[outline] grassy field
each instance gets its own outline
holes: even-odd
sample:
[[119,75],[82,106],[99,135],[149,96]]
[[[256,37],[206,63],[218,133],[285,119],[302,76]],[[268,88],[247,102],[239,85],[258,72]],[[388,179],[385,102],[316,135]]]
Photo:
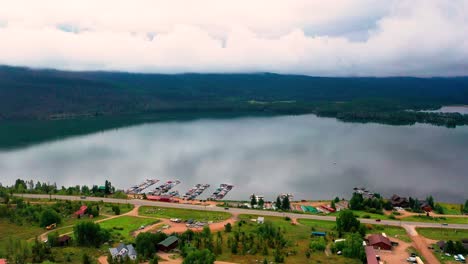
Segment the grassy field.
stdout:
[[99,223],[102,228],[110,229],[112,231],[112,235],[115,235],[119,239],[123,240],[128,241],[132,240],[131,233],[136,230],[141,226],[144,225],[144,226],[158,222],[158,220],[154,219],[143,218],[128,216],[123,216],[116,218],[112,219]]
[[333,221],[314,220],[312,219],[298,219],[298,222],[303,225],[310,227],[309,231],[315,230],[313,231],[319,231],[324,232],[333,230],[337,224]]
[[[397,238],[405,242],[411,242],[411,239],[407,233],[406,230],[400,227],[393,226],[375,225],[370,225],[371,229],[366,233],[384,233],[390,238]],[[369,224],[365,226],[369,228]]]
[[437,228],[436,228],[418,228],[417,231],[419,234],[427,238],[435,240],[457,240],[464,239],[468,238],[468,230],[460,229]]
[[[68,263],[79,264],[83,263],[82,257],[85,253],[93,259],[97,259],[100,256],[107,254],[108,249],[104,247],[99,248],[89,247],[84,247],[71,246],[67,247],[56,247],[51,249],[55,257],[55,263]],[[98,263],[96,260],[94,263]]]
[[[359,218],[366,218],[363,216],[370,216],[367,218],[372,219],[378,219],[391,220],[388,215],[375,214],[366,212],[365,211],[351,210],[355,216],[356,216]],[[331,216],[338,216],[339,214],[339,212],[335,212],[335,213],[328,214]]]
[[139,214],[144,216],[148,216],[164,218],[179,218],[184,220],[191,219],[201,221],[215,221],[213,222],[225,220],[231,217],[231,214],[224,212],[205,211],[184,209],[168,208],[164,208],[148,206],[143,206],[139,208]]
[[434,223],[438,223],[443,224],[441,223],[456,224],[468,224],[468,217],[446,217],[442,218],[438,217],[428,217],[424,215],[420,215],[422,216],[412,216],[401,218],[402,221],[426,222]]
[[[295,225],[281,217],[271,217],[265,216],[265,221],[269,221],[273,223],[275,227],[281,228],[286,239],[289,241],[287,245],[290,255],[285,258],[285,263],[303,264],[308,263],[336,263],[340,264],[349,263],[349,264],[360,263],[360,261],[350,259],[335,255],[328,256],[323,252],[316,252],[312,253],[309,260],[304,253],[308,250],[311,239],[310,234],[312,227],[318,230],[325,231],[327,232],[332,230],[335,224],[334,222],[309,220],[301,220],[300,224]],[[222,261],[226,261],[238,263],[261,263],[265,258],[262,254],[251,255],[247,254],[243,255],[237,255],[233,254],[228,250],[223,250],[223,253],[216,259]],[[238,230],[247,234],[256,230],[258,224],[249,219],[256,219],[257,215],[253,214],[251,215],[240,215],[238,219],[246,221],[240,228],[237,224],[233,227],[233,231]],[[266,257],[268,261],[273,261],[273,251],[270,249],[269,256]],[[223,240],[227,241],[228,234],[223,232]]]
[[36,226],[30,225],[24,225],[20,226],[14,223],[10,223],[7,219],[0,219],[0,257],[6,257],[5,254],[6,244],[8,243],[8,239],[11,238],[15,240],[26,240],[34,238],[44,232],[44,229]]
[[445,214],[454,215],[461,215],[460,208],[461,205],[460,204],[442,203],[438,203],[444,208]]
[[120,210],[120,214],[122,214],[126,213],[130,211],[134,208],[134,205],[130,204],[119,204],[105,203],[103,207],[100,208],[100,213],[103,214],[111,215],[115,215],[115,214],[112,210],[112,206],[119,206]]

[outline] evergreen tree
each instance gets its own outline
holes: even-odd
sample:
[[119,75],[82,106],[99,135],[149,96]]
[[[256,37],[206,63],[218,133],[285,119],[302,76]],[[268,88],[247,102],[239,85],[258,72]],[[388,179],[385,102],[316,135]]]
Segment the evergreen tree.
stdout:
[[250,203],[252,208],[254,208],[257,203],[256,197],[255,194],[252,194],[250,198],[251,198],[251,202]]
[[281,206],[283,210],[287,211],[290,210],[290,204],[289,197],[286,195],[283,200],[282,202],[282,206]]
[[258,202],[258,207],[262,209],[264,208],[264,202],[263,198],[260,198]]
[[278,210],[282,208],[281,199],[279,195],[276,200],[276,201],[275,205]]

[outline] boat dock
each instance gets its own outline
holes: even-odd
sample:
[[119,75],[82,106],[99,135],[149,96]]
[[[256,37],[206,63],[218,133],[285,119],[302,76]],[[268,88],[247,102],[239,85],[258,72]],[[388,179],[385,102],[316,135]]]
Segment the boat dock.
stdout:
[[211,200],[220,200],[224,198],[229,192],[230,191],[231,191],[234,186],[229,184],[220,184],[220,187],[216,189],[216,191],[208,198]]
[[189,200],[193,200],[200,195],[208,188],[210,187],[210,184],[197,184],[191,188],[187,191],[183,197],[183,199]]
[[138,185],[135,185],[131,187],[126,191],[128,195],[129,194],[139,194],[143,193],[144,190],[159,182],[159,180],[155,179],[146,179],[144,182]]
[[158,196],[164,194],[168,193],[169,191],[177,185],[181,183],[181,181],[179,180],[170,180],[155,188],[150,194]]

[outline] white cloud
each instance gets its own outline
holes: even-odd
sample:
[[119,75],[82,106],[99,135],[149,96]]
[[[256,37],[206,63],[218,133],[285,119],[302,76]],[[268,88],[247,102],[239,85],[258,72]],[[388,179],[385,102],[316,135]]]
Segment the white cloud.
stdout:
[[190,1],[131,1],[127,0],[73,1],[49,0],[28,1],[24,0],[0,0],[0,64],[45,67],[74,70],[113,70],[169,73],[180,72],[250,72],[265,71],[326,76],[369,75],[376,76],[399,75],[429,76],[442,75],[468,75],[468,0],[399,0],[388,1],[356,0],[316,1],[308,0],[286,1],[265,0],[249,1],[198,0]]

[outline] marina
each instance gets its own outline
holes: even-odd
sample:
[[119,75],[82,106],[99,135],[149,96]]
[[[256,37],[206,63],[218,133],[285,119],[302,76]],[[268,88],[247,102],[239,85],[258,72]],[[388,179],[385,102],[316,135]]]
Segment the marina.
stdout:
[[183,199],[189,200],[193,200],[203,193],[206,189],[210,187],[210,184],[197,184],[191,188],[187,191],[183,197]]
[[216,189],[216,190],[209,198],[209,200],[220,200],[224,198],[232,189],[235,186],[228,184],[220,184],[220,187]]
[[[152,195],[159,196],[165,194],[166,194],[173,188],[177,185],[181,183],[181,181],[179,180],[170,180],[157,187],[151,192],[149,193]],[[177,194],[178,196],[178,191]]]
[[144,192],[144,190],[159,182],[159,180],[155,179],[146,179],[144,182],[138,185],[135,185],[131,187],[126,191],[128,195],[129,194],[140,194]]

